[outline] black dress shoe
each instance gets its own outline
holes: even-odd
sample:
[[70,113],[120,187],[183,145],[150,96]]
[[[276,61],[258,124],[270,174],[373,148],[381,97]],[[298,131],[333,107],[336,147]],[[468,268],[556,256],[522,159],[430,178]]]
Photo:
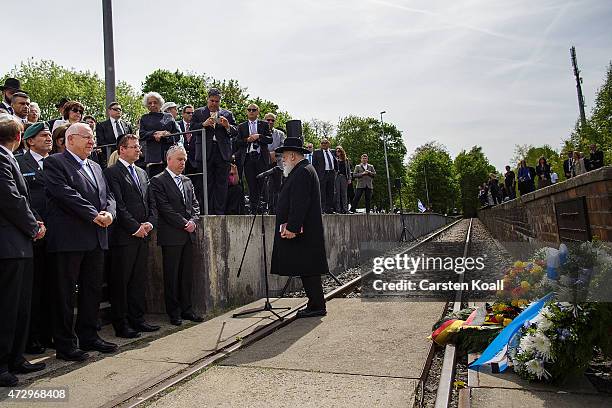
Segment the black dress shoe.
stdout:
[[0,387],[12,387],[17,385],[19,381],[17,377],[13,374],[9,372],[3,372],[1,373],[0,374]]
[[25,353],[30,354],[37,355],[45,353],[46,349],[43,345],[38,342],[34,342],[28,345],[27,345],[25,349]]
[[137,331],[127,326],[125,326],[120,329],[115,331],[116,337],[125,338],[137,338],[141,336],[141,334]]
[[116,351],[118,347],[116,344],[109,342],[103,340],[99,338],[92,343],[80,344],[80,348],[85,351],[98,351],[102,353],[111,353]]
[[145,322],[142,322],[138,323],[132,324],[132,328],[137,331],[142,332],[152,332],[157,331],[161,328],[160,327],[159,325],[155,325],[149,324]]
[[183,313],[181,317],[186,320],[189,320],[195,322],[203,322],[204,320],[204,318],[192,312],[188,312],[190,313]]
[[14,367],[11,367],[9,371],[13,373],[20,374],[26,374],[34,372],[43,370],[46,368],[46,364],[41,362],[42,363],[31,363],[27,361],[23,361],[22,363]]
[[296,315],[297,318],[306,318],[311,317],[324,316],[327,314],[326,309],[314,310],[306,308],[306,309],[299,310]]
[[89,354],[79,349],[71,349],[73,350],[61,351],[56,351],[56,358],[61,360],[70,361],[74,361],[81,362],[86,360],[89,358]]
[[177,326],[181,326],[182,324],[182,320],[178,318],[171,318],[170,320],[171,324]]

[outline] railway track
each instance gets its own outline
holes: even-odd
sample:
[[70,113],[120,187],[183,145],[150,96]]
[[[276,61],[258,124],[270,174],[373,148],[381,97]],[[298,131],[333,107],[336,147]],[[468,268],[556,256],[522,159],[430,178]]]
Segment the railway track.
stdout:
[[[298,309],[305,306],[306,303],[282,316],[284,320],[276,320],[245,337],[241,338],[197,361],[178,373],[151,386],[144,391],[140,391],[105,405],[105,407],[141,407],[192,378],[221,360],[289,324],[295,320]],[[462,247],[462,256],[467,256],[471,242],[472,220],[458,220],[444,227],[407,247],[400,255],[417,252],[421,254],[430,253],[436,250],[434,242],[444,242],[445,235],[463,236]],[[455,370],[456,354],[454,348],[446,348],[444,359],[444,364],[438,387],[438,394],[436,398],[436,407],[448,407],[450,401]],[[362,292],[363,281],[372,278],[373,270],[362,274],[325,294],[326,301],[343,297],[354,297]],[[426,364],[422,369],[421,390],[429,371],[434,353],[434,345],[432,341]],[[460,310],[462,303],[462,294],[458,290],[453,300],[448,302],[446,310],[450,307],[454,310]],[[454,248],[451,252],[444,256],[460,256]],[[451,241],[458,241],[451,237]],[[344,275],[340,274],[340,280]]]

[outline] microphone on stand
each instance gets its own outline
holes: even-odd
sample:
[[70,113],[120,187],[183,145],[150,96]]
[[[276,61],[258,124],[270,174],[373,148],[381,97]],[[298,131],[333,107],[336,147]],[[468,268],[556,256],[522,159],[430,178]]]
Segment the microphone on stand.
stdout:
[[255,179],[259,179],[267,177],[272,175],[273,173],[278,172],[282,172],[282,169],[277,166],[274,167],[257,175]]

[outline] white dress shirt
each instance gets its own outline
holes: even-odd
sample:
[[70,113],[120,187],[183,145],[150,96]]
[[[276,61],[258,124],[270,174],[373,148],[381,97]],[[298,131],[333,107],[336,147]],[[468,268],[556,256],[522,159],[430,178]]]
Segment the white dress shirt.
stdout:
[[30,149],[30,153],[32,156],[36,161],[38,165],[41,170],[43,169],[43,165],[44,157]]

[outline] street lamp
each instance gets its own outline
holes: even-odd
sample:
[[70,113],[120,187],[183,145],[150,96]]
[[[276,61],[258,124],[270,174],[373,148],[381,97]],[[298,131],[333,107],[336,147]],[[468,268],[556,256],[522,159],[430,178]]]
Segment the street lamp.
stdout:
[[384,150],[385,163],[387,179],[388,190],[389,200],[389,212],[393,212],[392,196],[389,170],[387,150],[386,137],[384,130],[383,114],[387,111],[381,111],[380,114],[382,136],[383,140]]

